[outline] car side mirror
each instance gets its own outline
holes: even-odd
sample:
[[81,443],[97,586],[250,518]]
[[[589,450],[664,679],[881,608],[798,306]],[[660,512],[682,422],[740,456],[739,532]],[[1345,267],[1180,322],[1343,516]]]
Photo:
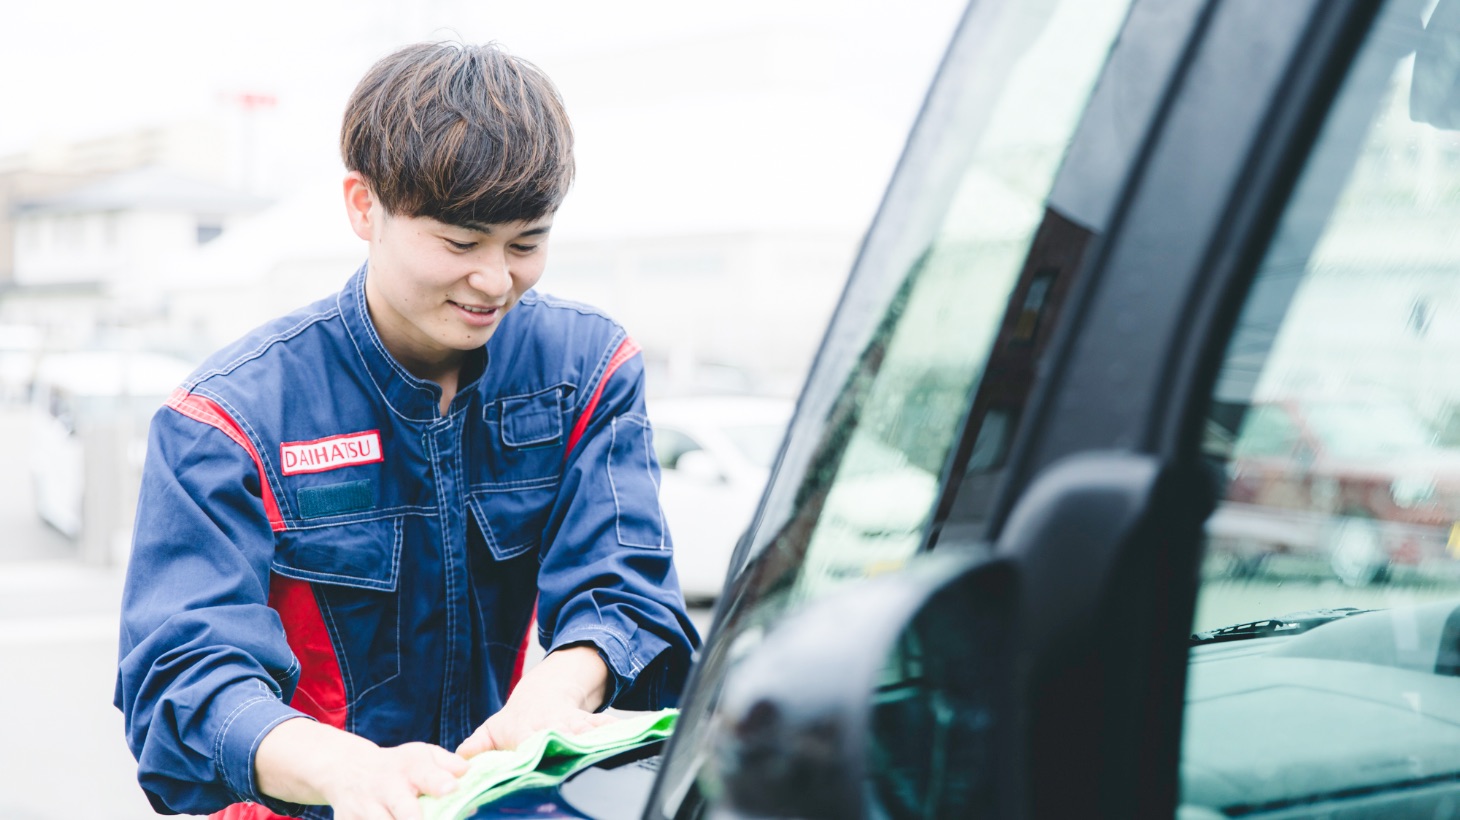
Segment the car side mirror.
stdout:
[[1004,775],[994,741],[1008,730],[1002,723],[1000,675],[1009,669],[1005,649],[1016,590],[1012,565],[961,551],[918,557],[902,572],[852,584],[780,623],[726,678],[709,777],[717,783],[727,817],[858,818],[872,816],[978,816],[995,813],[993,785]]
[[687,477],[708,484],[723,483],[728,479],[715,458],[708,452],[704,450],[693,450],[680,455],[674,468]]

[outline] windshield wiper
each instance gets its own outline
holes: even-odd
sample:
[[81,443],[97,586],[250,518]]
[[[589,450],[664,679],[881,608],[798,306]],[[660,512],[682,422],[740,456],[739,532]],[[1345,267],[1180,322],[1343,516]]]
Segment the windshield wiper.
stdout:
[[1300,634],[1327,623],[1355,615],[1377,610],[1350,607],[1305,610],[1277,617],[1248,622],[1192,634],[1190,644],[1194,645]]

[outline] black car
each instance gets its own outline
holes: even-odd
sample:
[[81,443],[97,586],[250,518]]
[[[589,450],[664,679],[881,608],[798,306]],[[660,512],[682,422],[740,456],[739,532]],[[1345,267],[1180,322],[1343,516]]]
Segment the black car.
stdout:
[[[1460,401],[1460,0],[973,0],[962,21],[832,319],[755,517],[740,542],[672,738],[479,810],[475,817],[717,818],[1448,817],[1460,812],[1460,583],[1422,570],[1369,585],[1343,584],[1326,572],[1274,577],[1209,571],[1205,522],[1224,506],[1249,408],[1265,395],[1403,406],[1439,429]],[[1376,488],[1419,504],[1438,491],[1424,474]],[[1282,546],[1249,533],[1246,554]]]

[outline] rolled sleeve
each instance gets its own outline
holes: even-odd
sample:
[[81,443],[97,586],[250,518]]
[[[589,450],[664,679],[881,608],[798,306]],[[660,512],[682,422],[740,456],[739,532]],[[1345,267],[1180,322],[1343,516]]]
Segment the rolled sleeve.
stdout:
[[265,735],[276,726],[289,719],[301,717],[312,719],[287,706],[273,693],[265,689],[255,689],[252,693],[248,693],[224,716],[214,747],[214,759],[224,782],[232,792],[236,802],[261,802],[277,813],[297,814],[302,807],[268,798],[259,791],[256,783],[254,762],[257,751]]

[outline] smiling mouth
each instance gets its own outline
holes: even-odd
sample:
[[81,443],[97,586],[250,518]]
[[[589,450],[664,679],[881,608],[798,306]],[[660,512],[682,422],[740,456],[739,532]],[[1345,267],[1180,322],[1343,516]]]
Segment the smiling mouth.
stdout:
[[501,309],[499,306],[487,307],[479,307],[466,305],[452,301],[451,304],[467,312],[478,315],[490,315]]

